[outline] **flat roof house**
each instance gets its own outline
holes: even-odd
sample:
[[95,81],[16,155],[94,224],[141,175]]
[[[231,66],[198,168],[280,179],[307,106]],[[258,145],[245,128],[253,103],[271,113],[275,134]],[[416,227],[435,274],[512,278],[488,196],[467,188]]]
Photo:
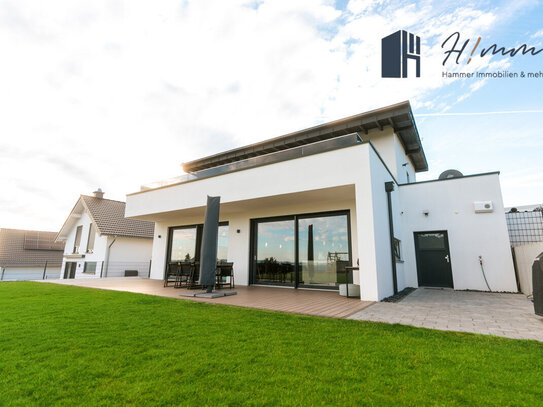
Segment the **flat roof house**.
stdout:
[[56,232],[26,230],[10,229],[0,229],[0,280],[28,280],[50,278],[58,278],[60,273],[64,243],[55,241]]
[[125,202],[112,200],[103,198],[104,193],[99,189],[91,196],[81,195],[69,215],[64,224],[56,236],[56,240],[66,243],[63,255],[61,279],[135,276],[148,277],[150,265],[154,224],[150,222],[125,218]]
[[404,102],[182,164],[188,175],[145,187],[127,197],[126,217],[155,222],[151,278],[163,279],[168,262],[197,259],[207,195],[221,197],[219,257],[234,263],[235,282],[242,285],[263,284],[301,288],[336,289],[347,277],[345,266],[360,266],[354,281],[360,283],[362,300],[380,300],[406,287],[429,286],[498,291],[517,291],[499,181],[498,172],[420,182],[416,182],[416,173],[427,170],[428,166],[409,102]]

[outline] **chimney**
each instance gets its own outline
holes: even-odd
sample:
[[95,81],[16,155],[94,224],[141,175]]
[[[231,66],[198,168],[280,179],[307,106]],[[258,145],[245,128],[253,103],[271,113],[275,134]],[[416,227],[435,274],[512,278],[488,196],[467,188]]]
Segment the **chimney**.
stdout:
[[104,193],[101,188],[98,188],[97,190],[93,192],[94,197],[101,199],[103,198],[104,194]]

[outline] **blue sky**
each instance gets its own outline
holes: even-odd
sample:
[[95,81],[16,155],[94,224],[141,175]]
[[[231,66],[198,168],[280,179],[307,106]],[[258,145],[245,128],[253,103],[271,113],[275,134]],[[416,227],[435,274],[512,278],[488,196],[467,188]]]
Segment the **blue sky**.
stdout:
[[[439,44],[455,30],[472,45],[481,36],[481,47],[496,43],[507,48],[525,43],[543,48],[543,5],[537,1],[493,2],[325,0],[204,1],[166,0],[159,2],[108,0],[99,1],[67,0],[45,3],[28,0],[0,0],[0,50],[4,59],[0,69],[0,108],[4,115],[0,123],[0,183],[4,191],[0,197],[0,227],[58,230],[78,197],[102,186],[108,198],[124,200],[127,193],[137,191],[141,184],[181,175],[181,162],[405,100],[411,102],[431,171],[418,174],[419,181],[437,177],[444,169],[455,168],[466,174],[500,170],[505,205],[543,203],[543,139],[539,133],[543,119],[543,79],[445,79],[441,77],[443,52]],[[382,79],[380,73],[380,38],[401,29],[413,32],[422,38],[422,74],[420,78]],[[475,58],[469,66],[446,64],[447,71],[543,71],[543,53],[533,56]],[[488,112],[500,114],[457,115]],[[539,113],[499,113],[530,111]]]

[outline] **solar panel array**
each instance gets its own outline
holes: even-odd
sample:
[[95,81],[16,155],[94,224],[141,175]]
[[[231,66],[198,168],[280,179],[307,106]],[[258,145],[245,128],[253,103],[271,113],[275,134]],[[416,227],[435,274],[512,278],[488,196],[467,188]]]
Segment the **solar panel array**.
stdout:
[[35,231],[26,231],[24,239],[24,250],[42,250],[63,251],[64,247],[64,242],[55,242],[54,237],[51,233]]

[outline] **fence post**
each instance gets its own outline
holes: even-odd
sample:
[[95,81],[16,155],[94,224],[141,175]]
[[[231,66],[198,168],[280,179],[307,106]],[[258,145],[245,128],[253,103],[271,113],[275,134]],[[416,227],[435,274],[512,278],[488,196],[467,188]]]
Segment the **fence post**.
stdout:
[[104,261],[101,262],[101,267],[100,278],[102,278],[103,273]]
[[151,268],[152,263],[152,259],[149,261],[149,265],[148,278],[150,278]]
[[2,271],[0,281],[2,281],[4,277],[5,267],[2,267]]
[[45,280],[46,278],[47,262],[46,260],[44,267],[43,273],[42,280]]

